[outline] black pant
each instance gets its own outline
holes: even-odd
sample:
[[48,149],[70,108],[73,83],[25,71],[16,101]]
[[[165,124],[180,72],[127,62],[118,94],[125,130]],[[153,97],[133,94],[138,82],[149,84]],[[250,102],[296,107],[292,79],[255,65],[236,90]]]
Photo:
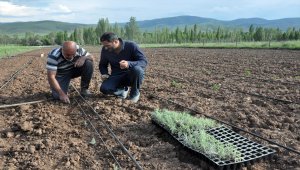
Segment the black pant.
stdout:
[[124,87],[131,86],[130,98],[131,97],[135,96],[138,94],[144,78],[144,70],[139,66],[133,66],[135,67],[131,68],[126,72],[121,73],[116,75],[111,75],[107,80],[103,81],[101,87],[100,86],[100,91],[105,94],[114,94],[118,89],[119,88],[123,88],[124,90]]
[[[63,75],[59,75],[59,73],[56,77],[56,81],[57,80],[62,90],[66,93],[68,92],[68,89],[71,79],[79,77],[81,77],[81,89],[88,89],[92,77],[93,71],[93,62],[90,60],[85,60],[85,62],[83,66],[81,67],[75,67],[70,70],[70,71]],[[59,99],[59,94],[52,88],[51,87],[53,97],[56,99]]]

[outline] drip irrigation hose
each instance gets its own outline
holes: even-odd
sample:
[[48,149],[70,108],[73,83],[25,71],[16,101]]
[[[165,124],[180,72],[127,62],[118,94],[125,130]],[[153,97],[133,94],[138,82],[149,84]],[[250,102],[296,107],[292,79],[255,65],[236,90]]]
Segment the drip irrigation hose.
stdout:
[[[253,93],[251,93],[247,92],[234,89],[223,87],[223,89],[228,89],[226,90],[232,91],[238,93],[246,94],[252,96],[254,96],[260,98],[271,100],[278,102],[281,102],[285,104],[290,104],[294,103],[296,104],[300,104],[299,102],[284,100],[271,97],[266,96]],[[182,78],[170,75],[166,75],[161,73],[157,73],[149,72],[152,74],[163,75],[161,76],[169,77],[177,79],[184,81],[187,81]],[[207,86],[207,84],[199,82],[200,81],[194,80],[193,79],[194,83],[205,85]]]
[[99,117],[100,121],[104,126],[110,133],[116,141],[121,147],[122,149],[130,158],[135,164],[138,169],[142,170],[142,168],[136,160],[132,155],[125,147],[123,144],[117,137],[112,130],[101,118],[101,117],[94,109],[84,98],[80,93],[71,82],[71,85],[76,91],[79,95],[82,100],[88,105],[95,114]]
[[150,97],[157,98],[158,100],[167,101],[179,106],[186,109],[199,114],[204,115],[204,116],[217,121],[227,125],[233,128],[244,132],[252,135],[256,137],[266,141],[272,144],[276,145],[294,153],[297,153],[295,154],[300,155],[300,152],[296,150],[289,147],[287,147],[281,144],[277,143],[273,141],[260,136],[256,134],[245,130],[236,126],[221,120],[205,114],[205,113],[200,112],[195,110],[182,105],[171,100],[162,98],[158,96],[153,93],[148,93]]
[[30,64],[31,64],[34,58],[33,56],[32,59],[31,59],[26,63],[18,70],[13,74],[12,75],[7,81],[3,83],[3,84],[0,88],[0,90],[6,86],[10,81],[24,69]]
[[18,106],[22,105],[31,104],[40,103],[48,100],[36,100],[38,101],[34,101],[28,102],[18,103],[6,105],[0,105],[0,108],[5,108]]
[[106,143],[103,139],[100,134],[90,120],[82,107],[76,99],[74,98],[75,101],[80,108],[80,109],[84,115],[86,119],[87,119],[89,123],[92,127],[102,142],[105,146],[107,150],[108,150],[110,154],[113,158],[115,162],[118,166],[120,169],[121,167],[121,165],[120,164],[114,155],[108,147]]
[[[253,77],[243,76],[236,74],[230,74],[228,75],[224,75],[227,77],[238,77],[241,81],[241,78],[245,78],[254,80],[266,82],[270,83],[274,83],[274,82],[276,83],[288,85],[293,86],[298,86],[297,82],[296,84],[287,82],[282,82],[278,80],[266,79],[259,78]],[[290,75],[283,75],[286,77],[295,77],[298,75],[294,75],[288,74]],[[179,67],[179,69],[185,69],[185,67]],[[158,68],[157,72],[159,72],[163,70],[159,70]],[[196,71],[201,71],[199,70],[193,70]],[[208,65],[204,65],[202,66],[206,66]],[[252,75],[256,75],[258,74],[254,74]]]
[[230,76],[235,77],[234,79],[242,80],[241,78],[247,79],[251,79],[249,80],[244,80],[245,81],[255,80],[268,83],[273,84],[271,83],[276,83],[285,85],[290,86],[298,86],[300,85],[296,83],[286,82],[282,82],[278,80],[265,79],[252,77],[245,76],[241,76],[236,74],[233,74]]

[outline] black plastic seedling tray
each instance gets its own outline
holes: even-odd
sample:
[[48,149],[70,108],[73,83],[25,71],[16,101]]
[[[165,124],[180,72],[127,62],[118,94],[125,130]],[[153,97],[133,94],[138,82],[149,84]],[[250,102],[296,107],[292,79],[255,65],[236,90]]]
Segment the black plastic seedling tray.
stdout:
[[230,160],[222,160],[216,157],[210,157],[204,153],[200,151],[193,149],[188,146],[184,145],[182,141],[179,139],[166,128],[154,119],[152,119],[154,124],[159,126],[166,131],[186,148],[195,154],[200,155],[201,159],[207,162],[212,166],[220,170],[226,170],[224,169],[232,170],[239,169],[242,167],[252,165],[260,160],[270,158],[271,154],[275,153],[275,150],[269,148],[257,143],[250,140],[240,135],[228,128],[223,126],[206,130],[206,132],[213,136],[222,143],[228,143],[233,144],[242,155],[242,159],[240,161]]

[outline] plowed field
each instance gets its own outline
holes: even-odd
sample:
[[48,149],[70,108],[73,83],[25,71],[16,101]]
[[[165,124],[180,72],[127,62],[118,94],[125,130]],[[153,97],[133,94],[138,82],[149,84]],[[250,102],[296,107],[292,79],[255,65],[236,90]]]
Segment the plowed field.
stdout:
[[[175,48],[159,48],[143,49],[149,61],[141,93],[141,100],[136,104],[110,96],[105,96],[98,91],[101,81],[98,69],[99,55],[100,48],[87,48],[97,59],[95,63],[93,79],[89,89],[94,93],[92,97],[86,99],[88,103],[97,113],[96,115],[71,87],[69,93],[71,101],[70,105],[50,100],[50,92],[45,69],[46,57],[40,57],[41,52],[46,54],[52,49],[44,49],[22,54],[14,57],[1,59],[0,85],[4,84],[22,65],[33,59],[32,63],[23,70],[6,86],[0,90],[0,104],[4,105],[41,100],[47,100],[41,103],[14,107],[0,108],[0,169],[113,169],[118,166],[110,151],[123,169],[136,169],[135,164],[122,150],[120,145],[113,138],[102,122],[106,123],[133,156],[139,163],[143,169],[212,169],[197,156],[189,152],[166,133],[151,122],[150,113],[157,108],[164,108],[181,111],[186,110],[170,102],[159,100],[158,97],[170,100],[197,111],[196,116],[208,115],[219,119],[293,149],[300,152],[300,51],[284,50],[219,49]],[[258,162],[251,166],[251,169],[295,169],[300,167],[300,156],[274,145],[240,131],[241,135],[274,149],[278,152],[270,159]],[[81,80],[77,78],[71,82],[78,88]],[[76,101],[80,103],[85,112],[81,110]]]

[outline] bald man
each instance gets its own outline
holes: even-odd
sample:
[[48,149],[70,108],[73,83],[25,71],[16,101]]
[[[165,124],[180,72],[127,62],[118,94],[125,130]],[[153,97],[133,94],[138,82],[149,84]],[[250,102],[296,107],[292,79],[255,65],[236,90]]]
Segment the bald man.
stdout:
[[71,41],[65,41],[61,47],[53,49],[48,55],[47,64],[46,66],[47,70],[47,75],[50,86],[52,93],[53,98],[62,101],[66,103],[70,103],[68,95],[68,89],[70,82],[70,80],[77,77],[81,77],[81,96],[87,97],[91,95],[88,89],[93,72],[93,56],[84,49],[78,46],[75,42]]

